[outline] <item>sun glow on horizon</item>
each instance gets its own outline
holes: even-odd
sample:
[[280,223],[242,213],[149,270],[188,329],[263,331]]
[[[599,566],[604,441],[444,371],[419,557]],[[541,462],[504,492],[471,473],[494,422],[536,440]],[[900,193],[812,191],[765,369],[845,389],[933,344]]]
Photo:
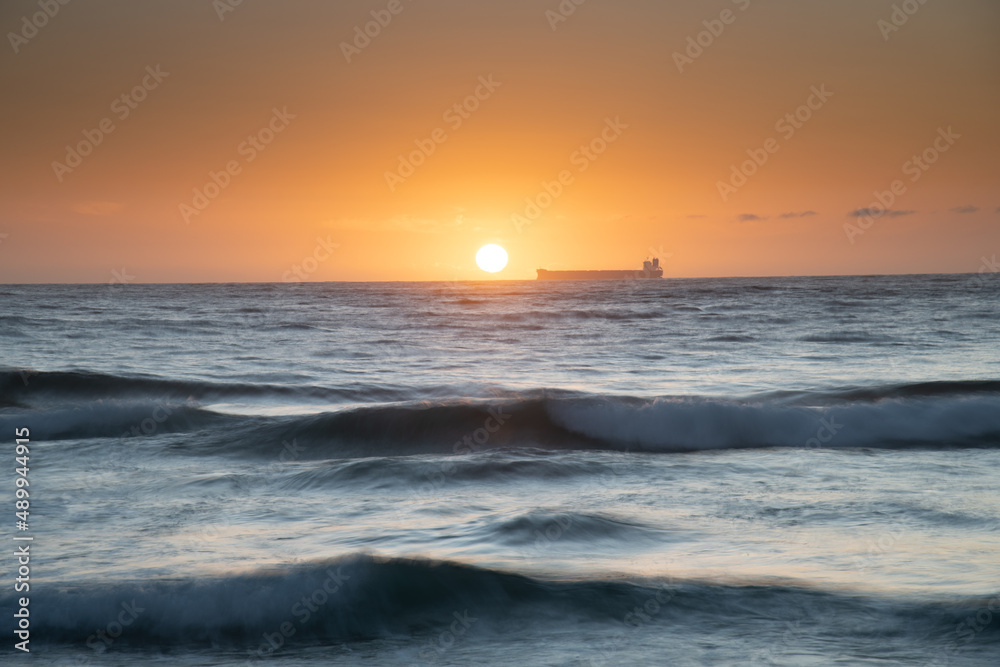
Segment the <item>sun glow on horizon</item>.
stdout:
[[481,270],[491,273],[496,273],[500,271],[507,265],[508,259],[508,255],[504,248],[495,244],[489,244],[480,248],[476,255],[476,262]]

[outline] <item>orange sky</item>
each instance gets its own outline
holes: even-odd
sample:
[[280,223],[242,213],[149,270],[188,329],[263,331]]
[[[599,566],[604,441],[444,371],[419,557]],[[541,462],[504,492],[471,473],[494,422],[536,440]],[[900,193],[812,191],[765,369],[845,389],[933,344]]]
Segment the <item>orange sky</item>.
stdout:
[[[70,2],[38,18],[39,0],[9,0],[0,8],[2,108],[0,174],[0,282],[107,282],[123,270],[135,282],[330,280],[441,280],[486,278],[473,262],[476,249],[493,241],[508,249],[511,264],[494,278],[533,278],[535,268],[635,268],[650,253],[660,254],[668,276],[974,272],[1000,250],[1000,4],[993,0],[841,0],[583,1],[390,0],[361,1],[193,0]],[[901,193],[878,219],[851,216],[896,182]],[[767,158],[739,188],[719,189],[749,152]],[[529,220],[526,199],[538,200],[546,182],[556,195]],[[374,38],[346,47],[376,17],[384,21]],[[210,201],[196,199],[214,174],[223,185]],[[416,151],[419,165],[399,176],[400,156]],[[922,168],[909,161],[927,151],[936,160]],[[803,122],[781,120],[798,109]],[[66,151],[82,144],[79,162]]]

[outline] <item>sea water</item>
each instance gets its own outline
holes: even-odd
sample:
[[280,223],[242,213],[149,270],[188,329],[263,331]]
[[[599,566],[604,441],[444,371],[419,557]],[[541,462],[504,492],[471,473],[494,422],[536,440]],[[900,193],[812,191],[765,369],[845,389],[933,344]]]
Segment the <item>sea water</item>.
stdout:
[[[19,597],[30,595],[30,657],[53,665],[997,665],[1000,652],[1000,278],[928,276],[524,282],[0,286],[0,431],[6,440],[7,576],[0,598],[5,656],[13,656]],[[15,529],[15,428],[30,430],[30,528]],[[30,536],[30,592],[15,591],[17,536]]]

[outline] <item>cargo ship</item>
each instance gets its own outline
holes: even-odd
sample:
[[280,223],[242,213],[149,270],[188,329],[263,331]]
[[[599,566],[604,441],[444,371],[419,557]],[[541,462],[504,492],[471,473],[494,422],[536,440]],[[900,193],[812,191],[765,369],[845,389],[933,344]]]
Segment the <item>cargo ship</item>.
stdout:
[[554,271],[543,269],[537,269],[537,280],[616,280],[639,279],[655,279],[662,278],[663,271],[659,264],[659,258],[644,261],[642,270],[578,270]]

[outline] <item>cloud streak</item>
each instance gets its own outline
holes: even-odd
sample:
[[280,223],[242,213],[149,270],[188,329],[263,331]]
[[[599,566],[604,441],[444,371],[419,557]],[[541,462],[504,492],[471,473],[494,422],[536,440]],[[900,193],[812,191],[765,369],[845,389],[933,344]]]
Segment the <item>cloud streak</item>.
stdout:
[[911,215],[917,212],[913,210],[886,210],[870,208],[860,208],[848,213],[849,217],[861,218],[866,217],[874,218],[887,217],[891,218]]

